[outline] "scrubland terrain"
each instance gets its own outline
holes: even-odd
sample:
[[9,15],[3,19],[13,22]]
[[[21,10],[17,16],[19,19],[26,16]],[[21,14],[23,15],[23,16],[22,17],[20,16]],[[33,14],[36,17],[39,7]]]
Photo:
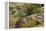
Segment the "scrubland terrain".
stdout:
[[44,25],[44,4],[40,4],[28,3],[20,3],[10,2],[9,5],[9,28],[25,28],[38,27],[43,27]]

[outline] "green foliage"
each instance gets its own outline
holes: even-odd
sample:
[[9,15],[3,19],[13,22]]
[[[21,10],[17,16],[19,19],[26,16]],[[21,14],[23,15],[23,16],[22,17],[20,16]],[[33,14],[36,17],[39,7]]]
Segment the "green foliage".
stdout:
[[[31,19],[28,18],[28,16],[36,14],[38,15],[38,14],[42,14],[44,12],[41,10],[41,7],[45,6],[43,4],[30,4],[30,3],[11,3],[9,4],[9,16],[11,16],[11,18],[14,17],[15,19],[13,21],[17,21],[15,22],[16,26],[19,26],[21,28],[22,27],[22,28],[33,27],[39,24],[39,21],[35,20],[33,18]],[[25,18],[26,19],[26,22],[23,24],[21,22],[19,22],[19,20],[15,18],[17,18],[19,17],[19,18]],[[10,24],[12,24],[11,22]],[[42,6],[41,6],[42,5]],[[12,20],[11,20],[12,21]],[[14,23],[14,22],[13,23]]]

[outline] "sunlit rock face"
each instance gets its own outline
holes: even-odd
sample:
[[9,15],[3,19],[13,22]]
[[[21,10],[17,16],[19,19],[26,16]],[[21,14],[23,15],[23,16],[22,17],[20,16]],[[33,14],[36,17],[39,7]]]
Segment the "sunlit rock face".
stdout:
[[34,14],[27,17],[30,19],[36,20],[40,22],[41,22],[45,19],[40,15]]

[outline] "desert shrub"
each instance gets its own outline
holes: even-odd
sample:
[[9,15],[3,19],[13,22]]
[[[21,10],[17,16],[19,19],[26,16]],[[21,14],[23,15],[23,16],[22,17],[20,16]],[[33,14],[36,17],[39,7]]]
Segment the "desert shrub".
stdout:
[[[11,3],[9,4],[9,17],[11,19],[13,17],[16,18],[14,19],[14,22],[12,23],[10,21],[12,21],[12,20],[9,21],[10,24],[9,25],[12,26],[13,23],[16,23],[14,24],[15,28],[20,28],[21,27],[21,28],[33,27],[41,23],[40,22],[36,20],[34,20],[35,18],[33,19],[32,17],[29,19],[28,16],[36,14],[39,15],[40,14],[40,16],[43,16],[43,13],[45,13],[43,12],[43,8],[42,8],[44,5],[43,4],[30,4],[30,3]],[[26,22],[23,23],[22,20],[20,22],[19,19],[17,19],[18,17],[22,19],[22,18],[26,18]],[[15,19],[17,19],[17,21]],[[42,10],[41,10],[42,9]],[[42,14],[42,15],[41,14]],[[24,20],[24,19],[23,19]],[[15,21],[16,21],[16,22]]]

